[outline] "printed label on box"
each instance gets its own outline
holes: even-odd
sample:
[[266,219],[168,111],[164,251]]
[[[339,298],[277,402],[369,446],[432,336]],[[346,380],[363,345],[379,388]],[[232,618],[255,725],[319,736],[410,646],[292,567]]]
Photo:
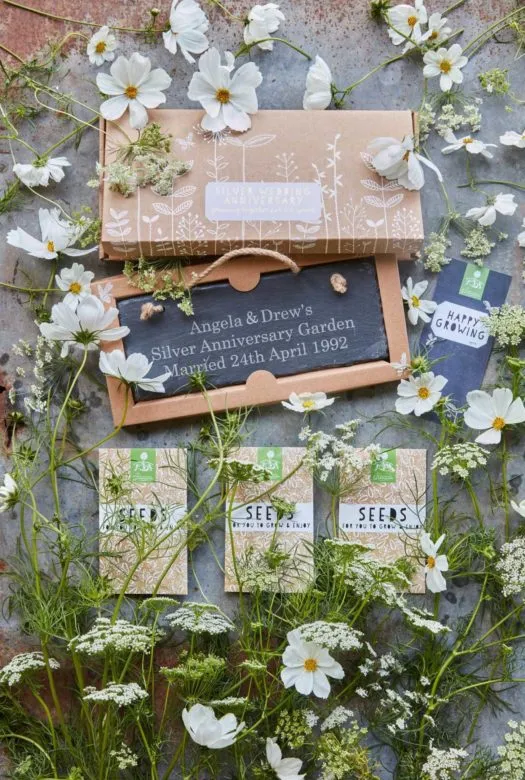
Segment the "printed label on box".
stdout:
[[276,221],[290,221],[317,222],[321,216],[321,188],[318,183],[308,182],[267,182],[210,182],[205,185],[205,216],[211,221]]
[[487,280],[491,269],[484,267],[480,267],[469,262],[466,266],[459,292],[461,294],[477,300],[481,300],[485,289]]
[[478,349],[488,343],[489,335],[486,325],[481,319],[488,314],[449,301],[445,301],[439,304],[433,315],[431,325],[432,331],[436,337],[444,339]]

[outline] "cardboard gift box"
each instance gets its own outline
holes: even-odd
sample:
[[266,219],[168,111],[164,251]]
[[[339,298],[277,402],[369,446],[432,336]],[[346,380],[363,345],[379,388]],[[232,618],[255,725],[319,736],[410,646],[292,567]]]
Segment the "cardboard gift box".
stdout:
[[[213,135],[201,130],[202,109],[190,110],[157,109],[149,112],[150,121],[159,123],[163,131],[172,134],[172,155],[190,164],[191,170],[175,180],[171,195],[159,196],[149,186],[141,188],[128,198],[110,190],[107,180],[101,186],[102,254],[112,261],[141,257],[218,255],[245,246],[259,246],[295,256],[306,254],[354,255],[389,253],[406,259],[420,248],[424,236],[419,192],[406,189],[377,175],[371,167],[371,158],[366,151],[371,140],[379,136],[403,137],[414,132],[414,115],[409,111],[261,111],[254,116],[248,132]],[[116,123],[103,123],[101,138],[101,165],[112,163],[128,137],[135,140],[136,134],[125,118]]]

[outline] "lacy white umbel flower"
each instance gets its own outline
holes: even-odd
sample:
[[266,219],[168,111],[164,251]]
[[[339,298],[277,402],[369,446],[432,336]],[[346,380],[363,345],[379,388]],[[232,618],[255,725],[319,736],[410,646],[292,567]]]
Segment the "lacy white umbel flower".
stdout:
[[494,155],[488,151],[489,147],[497,148],[497,144],[487,144],[470,136],[464,136],[460,138],[457,138],[453,131],[449,130],[445,134],[444,138],[448,145],[441,150],[445,155],[459,150],[464,149],[471,154],[480,154],[487,159],[491,159]]
[[285,18],[277,3],[268,3],[264,5],[255,5],[248,14],[244,30],[244,40],[246,44],[251,44],[256,41],[261,41],[258,45],[260,49],[271,51],[274,43],[270,40],[264,40],[271,37],[271,34],[277,31],[281,23]]
[[428,287],[429,282],[424,280],[414,284],[410,276],[401,290],[403,299],[408,303],[408,318],[411,324],[415,326],[420,318],[424,322],[430,322],[430,314],[433,314],[437,307],[437,302],[422,299],[421,297]]
[[149,59],[136,52],[128,59],[121,55],[111,66],[109,75],[101,72],[97,76],[97,85],[102,94],[112,96],[101,104],[100,109],[102,115],[106,120],[114,121],[118,119],[129,109],[130,125],[137,130],[143,128],[148,122],[147,108],[155,108],[166,101],[166,97],[163,93],[169,86],[172,78],[161,68],[151,69],[151,63]]
[[78,263],[73,263],[72,267],[62,269],[60,273],[55,276],[55,280],[58,288],[66,293],[63,302],[75,309],[80,300],[91,294],[91,282],[94,277],[94,273],[90,271],[86,271],[83,265]]
[[149,627],[131,623],[124,619],[119,619],[112,623],[110,619],[105,617],[98,617],[92,627],[87,633],[78,635],[72,638],[68,645],[68,649],[81,653],[94,656],[110,653],[149,653],[155,640],[162,637],[163,633],[158,630],[154,631]]
[[258,107],[256,88],[262,83],[262,76],[256,65],[252,62],[243,65],[232,75],[234,64],[234,56],[229,52],[225,53],[226,64],[222,66],[220,54],[216,48],[212,48],[199,58],[199,72],[193,74],[188,90],[189,100],[200,102],[206,113],[201,122],[203,130],[217,133],[228,127],[235,131],[244,132],[252,126],[249,114],[257,113]]
[[173,375],[169,371],[157,377],[146,377],[154,363],[148,361],[146,356],[141,353],[132,353],[126,357],[123,351],[118,349],[111,352],[100,352],[99,367],[103,374],[117,378],[126,385],[135,386],[150,392],[165,393],[164,383]]
[[406,415],[413,412],[415,416],[419,416],[432,410],[440,399],[442,394],[441,392],[448,380],[441,375],[435,376],[433,372],[426,372],[416,377],[411,376],[406,379],[402,379],[398,386],[397,391],[399,397],[396,401],[395,407],[398,412]]
[[506,597],[519,594],[525,587],[525,537],[519,536],[513,540],[504,544],[501,549],[501,557],[496,564],[496,568],[502,579],[503,583],[503,595]]
[[410,41],[419,42],[421,38],[421,24],[427,23],[427,12],[423,4],[423,0],[416,0],[414,6],[404,4],[398,5],[389,10],[387,16],[387,22],[389,26],[388,33],[391,40],[394,45],[399,45]]
[[312,642],[306,642],[302,639],[300,630],[294,630],[287,634],[288,645],[285,650],[282,658],[284,667],[281,671],[281,678],[286,689],[292,686],[301,694],[306,695],[313,694],[321,698],[328,698],[330,691],[330,684],[328,678],[343,679],[344,673],[342,666],[332,658],[326,649]]
[[171,8],[169,21],[170,29],[163,33],[165,47],[174,55],[177,51],[177,47],[179,47],[185,59],[190,63],[194,63],[195,59],[191,54],[201,54],[207,49],[209,44],[205,33],[209,26],[208,18],[195,0],[173,0]]
[[[37,652],[23,653],[14,656],[5,666],[0,669],[0,684],[6,684],[9,688],[20,682],[26,674],[36,670],[45,669],[46,665],[43,654],[37,650]],[[48,666],[53,670],[60,669],[60,664],[53,658],[48,658]]]
[[485,391],[475,390],[468,393],[466,397],[468,406],[464,416],[465,424],[472,429],[484,431],[476,437],[475,441],[482,444],[498,444],[501,440],[501,432],[506,426],[520,423],[525,421],[525,407],[521,398],[514,398],[512,391],[508,388],[496,388],[491,395]]
[[362,645],[362,632],[354,629],[343,622],[329,622],[320,620],[308,624],[302,625],[298,630],[302,639],[308,642],[313,642],[329,650],[336,650],[349,651],[359,649]]
[[62,342],[61,356],[65,357],[68,353],[71,346],[91,350],[97,349],[101,341],[116,341],[129,334],[128,326],[109,327],[117,316],[118,312],[116,308],[109,308],[105,310],[101,301],[95,296],[89,295],[80,301],[75,312],[65,301],[52,306],[51,323],[44,322],[39,325],[41,334],[49,341],[57,341]]
[[522,499],[519,503],[512,500],[510,502],[513,509],[521,516],[525,518],[525,499]]
[[4,473],[4,484],[0,488],[0,512],[5,512],[17,505],[19,495],[18,486],[10,473]]
[[228,747],[234,744],[238,735],[245,726],[244,721],[238,724],[236,716],[232,713],[228,713],[219,719],[215,715],[214,710],[210,707],[197,703],[189,709],[184,708],[182,712],[183,723],[191,738],[197,744],[212,749],[220,749]]
[[13,167],[13,172],[20,180],[24,184],[30,187],[44,186],[48,186],[50,178],[55,182],[59,182],[65,177],[64,167],[68,167],[72,164],[64,157],[58,157],[56,158],[43,158],[29,164],[16,163]]
[[283,401],[282,405],[286,408],[298,413],[307,413],[320,410],[333,404],[336,398],[327,398],[326,393],[322,392],[309,393],[305,392],[300,394],[294,393],[291,394],[288,401]]
[[7,235],[7,243],[13,246],[24,250],[31,256],[44,259],[56,259],[60,253],[70,256],[78,256],[85,255],[93,251],[94,247],[82,250],[73,248],[73,246],[81,236],[83,231],[82,227],[71,222],[67,222],[60,219],[60,213],[58,209],[39,209],[39,220],[42,238],[41,240],[36,239],[20,228],[9,231]]
[[507,216],[513,215],[519,205],[514,200],[515,195],[511,194],[498,193],[494,198],[488,198],[486,206],[480,207],[475,207],[468,210],[466,214],[467,218],[475,219],[481,225],[486,227],[493,225],[496,220],[497,213]]
[[114,34],[110,32],[109,27],[105,25],[98,30],[89,40],[87,46],[87,52],[90,62],[97,66],[102,66],[107,61],[113,61],[115,56],[114,52],[117,47],[117,40]]
[[462,47],[458,44],[453,44],[448,50],[444,47],[426,52],[423,58],[425,65],[423,72],[424,78],[440,77],[440,87],[442,91],[449,91],[454,84],[460,84],[463,80],[463,74],[461,70],[468,63],[468,58],[462,54]]
[[415,151],[413,136],[406,136],[401,142],[397,139],[389,137],[378,137],[369,144],[368,151],[372,156],[371,164],[378,174],[389,180],[397,180],[400,185],[410,190],[420,190],[425,182],[423,170],[421,163],[432,169],[441,181],[442,177],[437,167],[430,161]]
[[520,134],[514,131],[507,131],[499,137],[499,140],[502,145],[510,146],[514,146],[521,149],[525,149],[525,131]]
[[323,110],[329,107],[332,100],[332,75],[330,69],[324,60],[317,54],[315,60],[310,66],[308,72],[306,80],[306,88],[303,99],[303,108],[306,110]]
[[302,766],[302,761],[297,758],[282,758],[282,752],[278,744],[276,739],[267,738],[266,743],[266,754],[267,760],[270,766],[279,780],[303,780],[305,774],[299,774]]
[[186,602],[186,604],[175,612],[166,616],[166,621],[172,628],[181,630],[196,634],[204,634],[217,635],[228,632],[233,630],[234,626],[230,620],[218,610],[216,606],[204,603],[201,604]]
[[122,683],[109,682],[106,688],[98,690],[90,686],[85,688],[83,697],[84,701],[111,703],[117,704],[117,706],[127,706],[135,704],[147,698],[148,694],[141,686],[134,682],[124,684]]
[[421,549],[426,557],[425,569],[426,583],[427,587],[431,592],[436,593],[446,590],[446,582],[442,574],[443,571],[448,571],[448,561],[446,556],[442,554],[437,553],[445,538],[444,534],[434,543],[431,539],[428,533],[423,533],[420,538],[420,543]]
[[428,20],[428,29],[421,37],[421,42],[427,42],[433,45],[440,43],[447,39],[453,30],[447,25],[447,18],[441,16],[440,12],[436,12],[431,14]]

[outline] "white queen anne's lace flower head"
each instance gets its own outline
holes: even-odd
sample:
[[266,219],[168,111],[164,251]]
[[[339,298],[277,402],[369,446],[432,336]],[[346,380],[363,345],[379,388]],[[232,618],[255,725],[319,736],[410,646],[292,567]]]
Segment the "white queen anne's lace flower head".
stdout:
[[14,507],[18,501],[19,491],[16,483],[10,473],[5,473],[3,485],[0,486],[0,512],[4,512]]
[[496,564],[496,568],[502,580],[504,597],[507,597],[520,594],[525,587],[525,537],[519,536],[513,540],[504,544],[501,549],[501,556]]
[[118,619],[113,624],[109,618],[99,617],[88,632],[76,636],[68,643],[68,649],[81,653],[94,656],[115,653],[149,653],[153,642],[162,637],[163,633],[145,626],[133,624],[124,619]]
[[[43,654],[37,650],[37,652],[23,653],[14,656],[5,666],[0,669],[0,684],[4,684],[11,687],[19,683],[24,677],[32,672],[46,668],[46,664]],[[56,670],[60,668],[60,664],[53,658],[48,658],[48,664],[51,669]]]
[[59,157],[55,158],[46,158],[38,160],[33,163],[16,163],[13,167],[13,173],[26,185],[30,187],[44,186],[48,186],[50,179],[56,182],[60,182],[64,178],[65,174],[64,167],[68,167],[72,164],[64,157]]
[[401,290],[403,299],[408,303],[408,318],[411,324],[415,326],[420,318],[424,322],[429,322],[431,313],[432,315],[437,307],[437,303],[429,300],[425,300],[421,297],[428,287],[428,281],[424,280],[414,284],[410,276]]
[[466,398],[468,406],[464,416],[465,424],[472,429],[484,431],[476,437],[475,441],[481,444],[498,444],[501,440],[502,432],[507,426],[521,423],[525,421],[525,407],[520,397],[514,398],[512,391],[508,388],[497,388],[490,394],[481,390],[475,390],[468,393]]
[[150,392],[165,393],[164,383],[172,376],[170,371],[155,377],[146,377],[154,363],[148,361],[146,356],[141,353],[135,353],[125,356],[124,351],[116,349],[111,352],[101,352],[99,362],[99,368],[106,376],[111,376],[130,386],[135,386]]
[[141,686],[134,682],[128,683],[121,683],[109,682],[106,688],[98,690],[92,687],[85,688],[83,697],[84,701],[103,703],[113,703],[119,706],[129,706],[140,702],[148,697],[148,693]]
[[281,678],[286,688],[294,686],[298,693],[305,695],[313,694],[321,698],[327,698],[330,692],[330,684],[328,678],[342,679],[344,675],[343,669],[339,663],[333,659],[326,649],[312,642],[304,642],[299,629],[287,633],[288,644],[282,656],[284,667],[281,671]]
[[468,58],[462,54],[462,47],[458,44],[454,44],[448,49],[442,47],[436,50],[427,51],[423,58],[425,65],[423,71],[424,78],[429,78],[440,77],[440,87],[442,91],[449,91],[453,85],[462,83],[463,79],[463,75],[462,70],[468,62]]
[[109,27],[105,25],[98,30],[89,40],[87,46],[87,52],[90,62],[97,66],[101,66],[107,61],[113,61],[115,56],[114,52],[117,47],[117,40],[114,34],[110,31]]
[[276,739],[267,738],[266,743],[266,754],[267,760],[270,766],[279,780],[303,780],[305,774],[299,774],[302,766],[302,761],[297,758],[287,758],[283,759],[281,750]]
[[163,32],[164,45],[172,54],[176,54],[178,46],[187,61],[191,63],[196,62],[192,54],[201,54],[207,49],[209,44],[205,33],[208,29],[209,25],[208,19],[196,0],[173,0],[171,8],[169,22],[170,26],[169,30]]
[[166,621],[171,628],[183,630],[189,633],[217,635],[232,631],[234,627],[231,621],[224,615],[214,605],[202,604],[194,604],[186,602],[184,606],[180,608],[176,611],[166,616]]
[[201,103],[206,112],[201,122],[202,129],[215,133],[222,131],[227,127],[235,131],[243,132],[251,128],[251,120],[249,115],[257,112],[258,108],[256,89],[262,82],[262,76],[256,65],[252,62],[243,65],[234,73],[234,56],[229,52],[224,53],[226,64],[221,64],[221,57],[217,48],[211,48],[199,58],[199,72],[193,74],[188,90],[189,99]]
[[303,108],[306,110],[323,110],[329,107],[332,100],[332,75],[330,69],[325,61],[318,55],[316,55],[314,62],[310,65],[306,80],[306,88],[303,99]]
[[423,187],[425,180],[422,165],[425,165],[433,170],[441,181],[442,177],[437,167],[430,161],[415,151],[414,140],[413,136],[408,135],[401,141],[391,137],[379,137],[370,142],[367,150],[372,156],[371,164],[379,175],[389,180],[397,180],[400,185],[410,190],[418,190]]
[[288,401],[283,401],[282,405],[286,408],[298,413],[307,413],[320,410],[333,404],[336,398],[327,398],[326,393],[321,392],[310,393],[306,392],[301,394],[293,393],[291,394]]
[[417,417],[432,410],[440,399],[442,394],[441,392],[448,380],[441,375],[435,376],[433,372],[426,372],[416,377],[411,376],[406,379],[402,379],[397,389],[398,397],[395,406],[397,411],[402,414],[407,414],[414,413]]
[[441,150],[443,154],[448,154],[463,149],[470,154],[480,154],[487,159],[491,159],[494,155],[488,151],[488,147],[497,148],[496,144],[485,143],[478,139],[474,138],[470,135],[457,138],[452,130],[449,130],[445,133],[444,138],[448,145]]
[[91,294],[91,284],[94,274],[92,271],[86,271],[83,265],[78,263],[73,263],[72,267],[62,269],[60,273],[55,276],[55,280],[58,288],[66,293],[63,302],[75,309],[79,301]]
[[442,572],[448,571],[448,561],[446,556],[442,554],[437,554],[445,538],[444,534],[435,542],[432,541],[428,533],[423,533],[420,538],[420,544],[422,551],[426,556],[425,569],[426,583],[427,587],[431,592],[436,593],[440,592],[446,589],[446,582]]
[[358,649],[362,646],[362,632],[354,629],[342,622],[329,622],[320,620],[315,622],[303,625],[298,630],[301,637],[304,641],[315,643],[329,650],[335,650],[350,651]]
[[67,222],[60,218],[60,213],[58,209],[39,209],[39,221],[41,232],[41,240],[36,239],[21,228],[17,228],[8,232],[6,241],[13,246],[22,249],[32,256],[44,259],[56,259],[60,253],[70,256],[76,256],[85,255],[93,251],[94,247],[82,250],[73,248],[83,232],[82,227],[71,222]]
[[518,206],[514,199],[515,195],[511,194],[498,193],[494,198],[489,198],[486,205],[481,207],[474,207],[468,210],[466,214],[467,218],[475,219],[481,225],[485,227],[493,225],[496,220],[497,213],[507,216],[512,216],[515,212]]
[[97,85],[102,94],[111,96],[101,104],[100,110],[103,117],[111,122],[119,119],[129,108],[130,124],[133,128],[138,129],[144,128],[148,121],[147,108],[155,108],[166,101],[166,96],[162,93],[170,86],[171,78],[162,68],[151,69],[150,59],[136,52],[128,59],[122,55],[111,65],[110,74],[101,73],[97,74]]
[[219,719],[215,715],[214,710],[210,707],[197,703],[188,709],[184,708],[182,712],[183,723],[191,738],[197,744],[212,749],[220,749],[228,747],[234,744],[238,735],[245,726],[244,722],[238,723],[236,716],[232,713],[228,713]]
[[280,25],[281,21],[284,21],[285,17],[278,4],[271,2],[263,5],[257,4],[249,11],[244,29],[244,40],[246,44],[251,44],[257,41],[261,41],[258,44],[259,48],[270,51],[273,49],[273,41],[265,39],[271,38],[271,34],[277,31]]

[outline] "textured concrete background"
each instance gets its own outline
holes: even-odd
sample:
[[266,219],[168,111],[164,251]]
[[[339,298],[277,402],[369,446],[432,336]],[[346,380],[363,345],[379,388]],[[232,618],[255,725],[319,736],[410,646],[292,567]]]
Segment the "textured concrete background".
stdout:
[[[367,1],[323,0],[282,0],[281,6],[287,18],[281,33],[313,54],[320,53],[331,66],[335,81],[341,86],[348,85],[383,60],[396,54],[384,30],[369,19]],[[373,109],[418,108],[422,83],[420,65],[404,60],[381,71],[354,92],[346,108]],[[307,61],[286,47],[277,45],[273,54],[252,53],[265,78],[258,92],[261,108],[301,108]],[[47,42],[60,39],[68,30],[81,30],[89,36],[91,29],[49,20],[1,5],[0,41],[23,57],[37,52]],[[22,296],[0,292],[0,406],[5,398],[2,388],[20,384],[13,371],[19,360],[9,355],[12,344],[20,338],[32,339],[36,333],[31,314],[24,306]],[[95,3],[39,0],[37,5],[51,12],[125,26],[141,26],[148,18],[150,5],[142,0],[99,0]],[[47,190],[70,210],[89,203],[96,210],[96,194],[83,185],[92,175],[97,154],[98,133],[87,131],[77,152],[71,147],[60,149],[75,164],[62,183]],[[394,385],[344,394],[318,422],[327,431],[340,422],[358,416],[368,419],[392,409],[396,395]],[[130,35],[119,33],[120,53],[142,52],[173,75],[167,107],[190,107],[185,90],[194,69],[178,55],[174,58],[161,45],[148,45]],[[247,445],[296,445],[301,418],[277,406],[254,411],[249,424],[250,433]],[[99,101],[95,84],[96,69],[86,60],[83,41],[80,49],[71,48],[52,84],[86,102],[97,106]],[[202,420],[186,422],[167,422],[123,431],[112,445],[183,446],[197,435]],[[522,91],[523,61],[514,61],[514,47],[503,42],[492,42],[465,68],[465,92],[480,95],[477,73],[493,66],[508,66],[517,91]],[[517,6],[512,0],[470,0],[450,17],[453,29],[464,27],[463,44],[469,41],[488,24]],[[521,221],[515,218],[498,218],[498,226],[510,234],[509,240],[497,246],[489,262],[490,266],[514,275],[510,298],[515,303],[521,299],[520,279],[523,255],[514,242]],[[224,598],[222,576],[216,568],[209,551],[201,549],[193,557],[189,597],[198,597],[198,582],[209,599],[234,607],[234,597]],[[0,242],[0,280],[23,285],[25,272],[42,284],[48,277],[46,262],[34,259]],[[525,127],[523,112],[505,113],[501,97],[484,97],[481,139],[494,143],[502,131]],[[89,409],[88,424],[82,438],[86,444],[104,436],[112,427],[106,394],[85,384],[83,392]],[[447,185],[462,212],[479,201],[466,189],[455,190],[455,185],[466,179],[459,157],[442,158],[438,149],[445,144],[439,139],[429,144],[429,153],[445,172]],[[97,494],[67,483],[63,486],[64,504],[72,521],[82,520],[93,533],[97,522]],[[523,181],[525,152],[500,148],[494,162],[475,161],[474,171],[493,177]],[[240,26],[227,22],[217,8],[208,8],[211,25],[209,37],[212,44],[224,49],[237,49],[243,35]],[[444,207],[434,176],[429,172],[423,196],[426,235],[437,228]],[[42,150],[66,133],[70,125],[54,117],[42,116],[34,128],[25,128]],[[38,234],[36,210],[40,204],[28,197],[18,210],[2,217],[1,235],[18,225]],[[458,583],[444,595],[442,619],[452,621],[469,610],[473,593]],[[10,657],[25,644],[15,617],[5,618],[0,633],[0,660]],[[15,549],[18,523],[4,514],[0,528],[0,570],[5,570]],[[483,744],[495,745],[504,733],[507,717],[504,712],[496,721],[487,716],[479,726],[479,737]],[[422,446],[418,436],[389,431],[378,438],[382,445]],[[509,469],[513,491],[520,492],[524,467],[522,445]],[[81,261],[101,278],[117,273],[119,264],[102,264],[93,256]],[[492,513],[486,486],[480,486],[480,504],[488,509],[487,523],[502,526],[502,513]],[[380,420],[363,424],[357,441],[368,444],[383,426]],[[13,165],[6,142],[0,142],[0,175],[5,176]],[[514,710],[525,715],[525,706],[519,689],[507,695]],[[316,519],[319,528],[323,525],[329,505],[318,495]],[[406,262],[401,269],[402,276],[423,276],[421,267]],[[240,16],[252,3],[230,0],[228,6]],[[494,377],[499,356],[493,355],[486,381]],[[8,594],[8,581],[0,578],[0,601]],[[384,778],[392,777],[388,754],[384,753]],[[214,535],[221,558],[222,534],[218,529]],[[457,257],[462,240],[456,239],[450,253]],[[1,455],[0,474],[8,464],[5,450]],[[164,0],[158,4],[164,16],[170,4]],[[444,10],[433,1],[429,10]],[[523,216],[523,197],[517,196]],[[441,497],[451,497],[444,486]],[[79,111],[86,118],[91,117],[86,110]],[[24,161],[24,149],[16,151]],[[434,425],[422,421],[420,427]]]

